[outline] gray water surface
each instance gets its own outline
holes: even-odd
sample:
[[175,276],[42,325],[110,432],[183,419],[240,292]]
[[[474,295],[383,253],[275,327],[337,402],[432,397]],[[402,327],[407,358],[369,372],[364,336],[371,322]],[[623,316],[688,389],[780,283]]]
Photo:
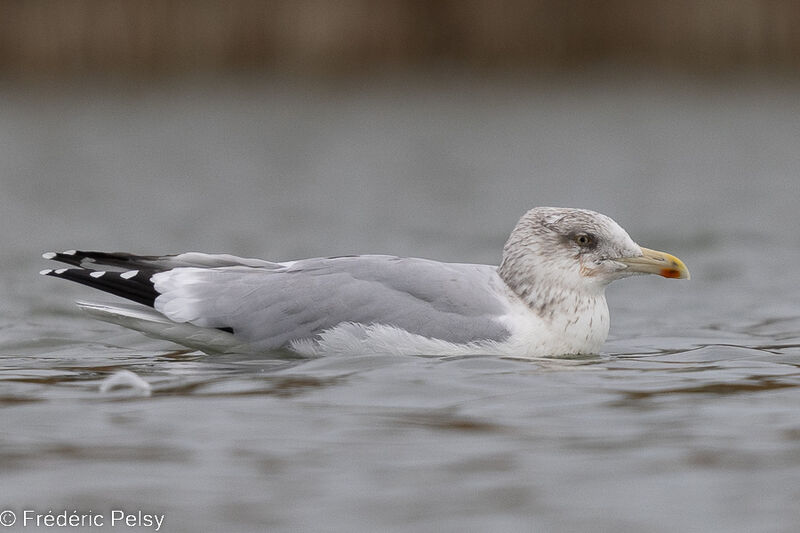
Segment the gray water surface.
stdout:
[[[0,115],[0,421],[0,511],[72,512],[109,514],[113,509],[166,515],[162,531],[796,531],[800,522],[800,242],[798,202],[800,159],[800,82],[744,78],[711,81],[602,72],[540,80],[474,80],[463,75],[322,83],[305,80],[197,80],[156,85],[2,86]],[[694,275],[689,283],[650,277],[620,281],[610,287],[611,337],[600,355],[573,359],[514,360],[487,356],[448,358],[373,355],[302,360],[278,356],[207,356],[87,318],[71,305],[74,299],[105,298],[84,287],[38,276],[42,251],[75,248],[155,253],[197,250],[276,259],[369,252],[420,256],[452,261],[496,263],[508,233],[524,210],[536,205],[584,206],[611,215],[643,246],[669,251],[684,259]],[[133,371],[153,387],[150,396],[129,388],[100,393],[101,381],[121,368]]]

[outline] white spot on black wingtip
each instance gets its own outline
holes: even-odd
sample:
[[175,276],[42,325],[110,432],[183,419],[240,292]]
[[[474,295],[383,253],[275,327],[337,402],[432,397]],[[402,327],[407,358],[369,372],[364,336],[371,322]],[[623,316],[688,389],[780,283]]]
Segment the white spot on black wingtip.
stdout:
[[57,275],[61,275],[65,273],[68,269],[69,268],[62,268],[52,271]]
[[89,275],[94,278],[99,278],[105,275],[107,273],[104,271],[94,271],[96,272],[91,272]]
[[72,256],[77,254],[77,251],[75,250],[67,250],[60,253],[63,255],[67,255]]
[[128,271],[120,274],[120,277],[124,279],[129,279],[135,277],[139,272],[139,270],[131,270],[133,271]]
[[54,252],[46,252],[42,254],[42,258],[46,259],[47,260],[51,260],[53,259],[58,255]]
[[39,272],[40,275],[48,275],[52,273],[54,271],[51,269],[44,269]]

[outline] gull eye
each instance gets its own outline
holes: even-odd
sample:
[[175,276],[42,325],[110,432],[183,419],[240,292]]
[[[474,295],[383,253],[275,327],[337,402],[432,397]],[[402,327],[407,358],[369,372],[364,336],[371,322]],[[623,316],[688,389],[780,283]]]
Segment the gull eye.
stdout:
[[589,247],[593,246],[596,242],[595,236],[587,233],[581,232],[573,235],[572,239],[578,246],[583,247]]

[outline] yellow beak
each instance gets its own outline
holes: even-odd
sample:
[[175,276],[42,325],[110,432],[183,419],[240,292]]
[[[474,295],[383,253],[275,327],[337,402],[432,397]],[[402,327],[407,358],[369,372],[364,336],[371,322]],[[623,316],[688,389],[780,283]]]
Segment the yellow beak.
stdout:
[[690,279],[690,273],[684,263],[678,258],[670,254],[663,252],[649,249],[642,247],[643,256],[629,257],[614,260],[628,266],[628,272],[640,273],[655,274],[668,278],[685,279]]

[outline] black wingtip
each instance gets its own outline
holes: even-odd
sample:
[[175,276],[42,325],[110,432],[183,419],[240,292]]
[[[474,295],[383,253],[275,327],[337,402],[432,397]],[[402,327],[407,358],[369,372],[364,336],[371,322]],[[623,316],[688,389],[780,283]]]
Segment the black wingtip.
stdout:
[[42,254],[42,258],[49,260],[52,260],[68,264],[73,266],[86,267],[85,263],[94,263],[94,260],[90,259],[93,252],[83,252],[75,250],[67,250],[65,251],[57,252],[49,251]]
[[43,258],[57,261],[82,268],[95,269],[100,265],[116,270],[131,270],[138,269],[161,270],[169,269],[162,263],[170,256],[156,256],[138,255],[122,252],[107,252],[72,250],[60,252],[44,252]]
[[152,307],[159,294],[155,289],[151,278],[155,271],[135,270],[119,272],[73,268],[65,268],[61,269],[44,269],[39,274],[65,279],[94,288]]

